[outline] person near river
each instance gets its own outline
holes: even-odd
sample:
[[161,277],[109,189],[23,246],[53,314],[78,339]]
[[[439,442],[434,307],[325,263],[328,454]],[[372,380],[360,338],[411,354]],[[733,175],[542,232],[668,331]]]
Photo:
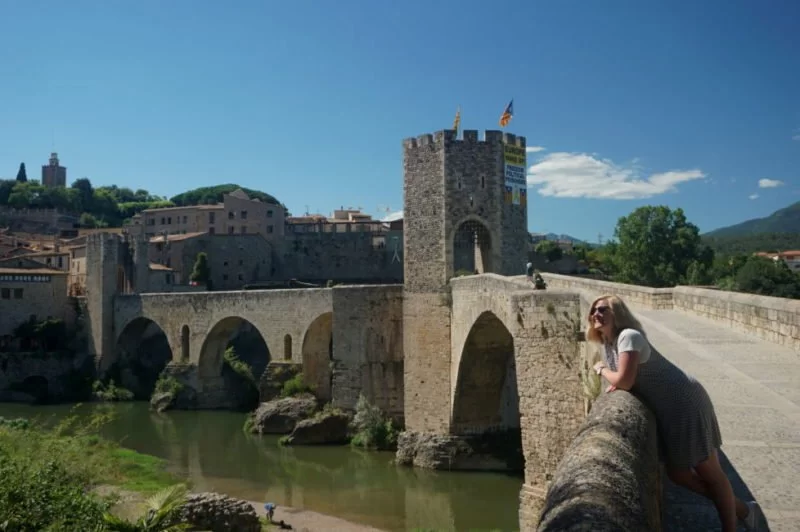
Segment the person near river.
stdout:
[[642,326],[620,297],[612,295],[598,297],[592,304],[587,319],[586,340],[602,346],[602,361],[595,364],[594,371],[611,384],[606,391],[626,390],[641,398],[654,413],[664,449],[668,476],[675,483],[708,498],[715,504],[724,532],[736,532],[737,520],[742,521],[748,530],[757,530],[760,508],[755,501],[745,502],[735,497],[730,482],[722,468],[718,454],[722,441],[719,426],[711,399],[700,382],[683,371],[650,346]]

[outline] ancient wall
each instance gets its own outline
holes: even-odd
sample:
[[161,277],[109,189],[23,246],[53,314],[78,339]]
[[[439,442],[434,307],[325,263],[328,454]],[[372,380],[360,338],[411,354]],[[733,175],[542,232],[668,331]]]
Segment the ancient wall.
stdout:
[[673,305],[675,310],[707,318],[729,327],[800,351],[800,301],[742,293],[677,286],[672,291]]
[[289,233],[276,250],[277,258],[274,279],[279,280],[297,279],[309,282],[325,283],[329,280],[359,282],[380,282],[385,283],[402,282],[403,278],[402,252],[396,257],[394,247],[387,245],[379,245],[382,241],[369,232],[328,233],[324,232]]
[[628,304],[641,306],[650,309],[661,309],[668,310],[673,308],[672,296],[673,288],[655,288],[626,284],[562,275],[543,273],[542,276],[548,284],[549,289],[573,290],[579,292],[589,301],[603,295],[616,295],[622,298]]
[[[244,320],[253,324],[264,339],[273,357],[282,353],[286,334],[290,336],[294,361],[302,363],[302,343],[306,330],[317,317],[332,310],[331,289],[300,289],[296,290],[278,290],[119,295],[114,300],[114,329],[118,337],[135,318],[144,317],[156,323],[164,332],[172,349],[173,360],[179,360],[184,350],[184,336],[187,341],[186,351],[189,361],[212,373],[221,367],[221,353],[210,345],[218,341],[227,343],[228,335]],[[207,358],[203,358],[205,346]]]
[[233,235],[204,235],[168,244],[175,247],[175,253],[169,253],[170,257],[175,257],[171,266],[177,270],[179,284],[187,285],[198,254],[202,252],[207,253],[213,290],[238,290],[245,284],[272,279],[276,273],[273,247],[261,234],[235,234]]
[[535,520],[523,525],[522,530],[537,530],[544,532],[583,531],[591,524],[592,529],[636,532],[643,531],[659,532],[661,528],[662,489],[655,418],[639,399],[627,392],[617,391],[599,397],[577,435],[564,454],[550,484],[538,528]]
[[[490,336],[487,349],[495,360],[476,361],[468,346],[475,327],[501,327],[510,333],[515,363],[519,413],[525,469],[525,483],[521,494],[520,519],[522,530],[531,530],[539,515],[552,475],[584,418],[585,406],[581,374],[585,369],[577,333],[580,326],[580,303],[578,294],[556,291],[534,291],[521,281],[490,274],[452,279],[452,368],[450,393],[454,418],[463,412],[460,402],[465,401],[469,408],[480,410],[467,419],[487,423],[487,412],[481,412],[480,401],[496,404],[505,393],[497,394],[506,388],[499,379],[482,387],[462,386],[473,380],[490,378],[494,371],[491,366],[502,363]],[[505,407],[502,402],[495,417],[502,426]],[[414,383],[406,381],[407,394]],[[463,428],[454,423],[455,430]]]
[[92,377],[92,360],[85,354],[76,354],[66,350],[61,352],[22,352],[18,353],[0,352],[0,401],[27,402],[43,402],[69,400],[81,400],[86,398],[78,395],[81,391],[87,391],[86,381]]
[[38,320],[42,320],[48,317],[69,321],[71,308],[67,292],[67,275],[62,273],[44,274],[35,270],[26,271],[22,269],[10,269],[2,268],[0,272],[0,336],[12,334],[15,328],[33,316]]
[[354,408],[361,392],[373,404],[396,419],[402,419],[404,406],[403,356],[403,285],[380,285],[376,286],[346,286],[333,288],[333,347],[334,351],[333,392],[334,405],[349,409]]

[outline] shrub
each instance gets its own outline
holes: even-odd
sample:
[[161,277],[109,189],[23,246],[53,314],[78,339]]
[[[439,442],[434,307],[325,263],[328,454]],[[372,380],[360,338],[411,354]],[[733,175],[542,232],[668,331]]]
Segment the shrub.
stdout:
[[254,384],[256,381],[250,365],[238,358],[234,348],[229,346],[224,353],[224,363],[228,365],[232,370],[242,377]]
[[371,449],[396,449],[398,431],[391,419],[386,418],[382,411],[376,406],[370,404],[362,393],[359,397],[356,407],[356,412],[352,423],[356,433],[350,442],[355,446]]
[[108,402],[123,401],[132,401],[134,398],[134,394],[130,391],[123,387],[116,385],[112,378],[107,385],[100,381],[94,381],[92,388],[94,397],[99,400]]
[[302,373],[298,373],[293,377],[285,382],[282,387],[281,393],[281,397],[290,397],[304,393],[308,393],[313,391],[311,387],[305,383],[304,378]]
[[167,375],[162,372],[155,384],[154,393],[167,393],[172,395],[173,397],[178,395],[185,386],[173,376]]

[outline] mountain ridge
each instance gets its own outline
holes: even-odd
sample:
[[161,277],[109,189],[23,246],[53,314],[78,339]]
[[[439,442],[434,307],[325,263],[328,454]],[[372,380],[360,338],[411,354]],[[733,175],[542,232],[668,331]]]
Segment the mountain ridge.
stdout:
[[703,234],[702,237],[717,238],[723,238],[747,236],[764,233],[795,233],[800,232],[800,200],[788,206],[778,210],[765,217],[751,219],[732,225],[716,229]]

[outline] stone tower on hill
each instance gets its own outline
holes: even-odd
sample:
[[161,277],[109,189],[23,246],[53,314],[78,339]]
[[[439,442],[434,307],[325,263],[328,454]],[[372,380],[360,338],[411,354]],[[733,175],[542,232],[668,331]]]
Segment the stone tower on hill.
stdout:
[[451,363],[449,281],[455,275],[482,273],[511,275],[524,273],[529,243],[527,228],[527,197],[525,185],[525,138],[496,131],[486,131],[483,140],[479,140],[477,130],[465,130],[460,141],[452,129],[404,140],[404,292],[405,414],[407,430],[418,432],[448,433],[449,429]]

